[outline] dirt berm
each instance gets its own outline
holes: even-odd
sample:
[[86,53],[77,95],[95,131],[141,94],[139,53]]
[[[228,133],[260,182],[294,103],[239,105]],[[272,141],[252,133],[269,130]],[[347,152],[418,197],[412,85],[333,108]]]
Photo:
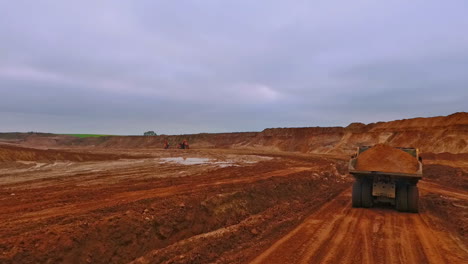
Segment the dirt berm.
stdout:
[[379,171],[383,172],[404,173],[408,173],[412,174],[417,172],[419,165],[417,159],[406,152],[396,148],[383,144],[379,144],[361,153],[358,157],[356,165],[356,170],[367,171]]
[[0,162],[30,161],[42,162],[59,161],[90,161],[111,160],[115,160],[121,158],[131,158],[130,156],[107,154],[85,153],[72,152],[60,150],[52,150],[48,149],[46,150],[27,148],[10,145],[0,145]]

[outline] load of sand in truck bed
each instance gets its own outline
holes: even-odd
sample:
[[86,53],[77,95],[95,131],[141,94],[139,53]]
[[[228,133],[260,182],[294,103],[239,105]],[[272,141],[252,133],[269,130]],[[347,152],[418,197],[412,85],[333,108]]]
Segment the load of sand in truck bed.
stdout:
[[383,172],[404,173],[413,174],[417,172],[419,168],[419,164],[417,159],[408,153],[402,150],[383,144],[378,144],[373,147],[361,153],[358,157],[356,165],[356,170],[363,171],[379,171]]

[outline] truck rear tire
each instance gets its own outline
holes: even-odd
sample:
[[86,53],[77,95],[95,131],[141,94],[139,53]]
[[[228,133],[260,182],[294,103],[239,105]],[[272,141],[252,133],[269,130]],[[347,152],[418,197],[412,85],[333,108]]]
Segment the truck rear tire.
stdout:
[[357,208],[361,207],[362,206],[361,199],[362,187],[361,189],[362,184],[361,180],[356,179],[353,185],[352,190],[352,207]]
[[400,211],[404,212],[408,210],[408,198],[407,185],[405,184],[400,184],[397,186],[396,199],[396,208],[399,212]]
[[368,208],[372,207],[373,203],[372,190],[372,181],[368,180],[363,180],[362,183],[361,187],[362,191],[361,198],[362,207],[367,208]]
[[418,213],[418,207],[419,193],[418,189],[416,185],[409,185],[407,189],[408,201],[407,203],[409,212]]

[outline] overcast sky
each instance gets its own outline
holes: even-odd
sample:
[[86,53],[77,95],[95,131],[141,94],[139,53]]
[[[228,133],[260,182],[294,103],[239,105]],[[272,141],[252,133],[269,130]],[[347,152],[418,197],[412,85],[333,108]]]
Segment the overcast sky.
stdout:
[[283,1],[221,0],[76,1],[0,0],[0,131],[40,131],[70,133],[140,134],[148,130],[169,134],[205,132],[256,131],[269,127],[326,126],[345,126],[354,121],[366,123],[422,116],[446,115],[459,111],[468,111],[468,4],[467,0],[433,1],[402,0],[382,1]]

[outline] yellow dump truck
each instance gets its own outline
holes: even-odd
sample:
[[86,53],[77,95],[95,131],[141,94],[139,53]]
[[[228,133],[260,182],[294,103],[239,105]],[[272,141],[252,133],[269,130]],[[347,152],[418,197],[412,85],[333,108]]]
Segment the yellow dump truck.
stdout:
[[[349,163],[349,172],[355,179],[352,190],[352,206],[368,208],[372,207],[374,203],[385,203],[394,205],[397,211],[418,213],[418,206],[419,194],[417,184],[422,177],[422,161],[418,149],[412,148],[396,148],[411,155],[417,161],[419,168],[413,173],[400,173],[375,170],[359,170],[355,168],[361,154],[373,147],[371,146],[363,146],[358,148],[356,152],[352,157]],[[375,160],[379,160],[378,156]]]

